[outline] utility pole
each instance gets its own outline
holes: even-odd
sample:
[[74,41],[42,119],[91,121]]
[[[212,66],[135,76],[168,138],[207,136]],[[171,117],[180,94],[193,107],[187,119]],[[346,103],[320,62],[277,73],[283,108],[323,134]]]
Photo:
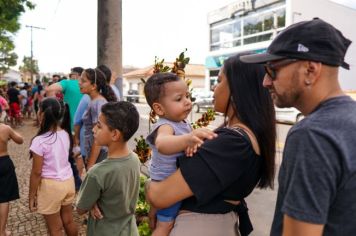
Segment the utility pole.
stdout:
[[[122,0],[98,0],[98,6],[97,41],[97,61],[98,65],[103,64],[107,65],[112,71],[115,79],[122,77]],[[120,90],[122,96],[122,87]]]
[[30,59],[31,67],[30,71],[31,79],[31,83],[33,83],[33,29],[36,29],[45,30],[45,28],[43,28],[35,26],[30,25],[26,25],[27,28],[30,28],[31,32],[31,54]]

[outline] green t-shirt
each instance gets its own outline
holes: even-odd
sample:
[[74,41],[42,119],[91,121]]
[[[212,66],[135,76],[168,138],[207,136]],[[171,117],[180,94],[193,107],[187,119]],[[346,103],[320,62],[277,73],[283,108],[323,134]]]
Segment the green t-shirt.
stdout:
[[95,220],[89,215],[87,227],[87,236],[96,235],[107,236],[117,235],[128,236],[138,236],[135,216],[134,214],[139,192],[139,180],[140,174],[139,161],[136,154],[132,153],[126,157],[114,159],[108,158],[92,167],[87,174],[80,188],[77,200],[77,208],[89,211],[96,202],[103,215],[103,219]]
[[59,83],[62,88],[62,90],[64,97],[64,102],[66,102],[69,106],[70,112],[70,116],[71,128],[73,131],[73,124],[74,116],[80,101],[83,95],[83,94],[80,93],[80,89],[78,80],[63,80],[59,82]]

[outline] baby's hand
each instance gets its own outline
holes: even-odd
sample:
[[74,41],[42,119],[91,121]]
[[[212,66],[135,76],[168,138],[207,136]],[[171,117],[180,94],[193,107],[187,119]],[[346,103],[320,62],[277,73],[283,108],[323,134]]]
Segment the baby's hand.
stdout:
[[195,147],[187,147],[185,151],[186,156],[188,157],[192,157],[194,153],[195,153],[200,145],[199,146],[197,145],[193,146]]
[[203,143],[205,139],[212,139],[218,136],[217,135],[217,134],[210,130],[206,128],[200,128],[193,130],[190,134],[188,144],[188,145],[185,152],[187,156],[192,156]]

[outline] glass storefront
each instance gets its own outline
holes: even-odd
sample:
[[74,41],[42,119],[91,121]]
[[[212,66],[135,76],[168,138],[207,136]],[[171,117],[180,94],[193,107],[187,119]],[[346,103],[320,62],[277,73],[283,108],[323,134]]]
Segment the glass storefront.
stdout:
[[214,51],[226,48],[238,47],[243,45],[261,42],[271,40],[274,35],[285,27],[286,10],[285,1],[280,1],[253,10],[246,13],[241,16],[235,16],[230,19],[226,19],[220,22],[214,23],[210,25],[210,50]]

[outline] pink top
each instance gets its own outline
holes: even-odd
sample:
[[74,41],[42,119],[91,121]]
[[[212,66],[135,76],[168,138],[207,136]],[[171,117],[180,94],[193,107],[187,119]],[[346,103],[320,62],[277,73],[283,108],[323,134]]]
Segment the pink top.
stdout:
[[68,156],[70,143],[69,137],[66,131],[62,130],[54,133],[48,132],[34,138],[30,147],[30,150],[36,154],[43,157],[42,177],[45,178],[58,180],[63,181],[68,179],[73,176],[73,173],[70,164],[68,160]]
[[7,103],[6,99],[4,97],[0,96],[0,105],[3,111],[4,110],[5,110],[6,105]]

